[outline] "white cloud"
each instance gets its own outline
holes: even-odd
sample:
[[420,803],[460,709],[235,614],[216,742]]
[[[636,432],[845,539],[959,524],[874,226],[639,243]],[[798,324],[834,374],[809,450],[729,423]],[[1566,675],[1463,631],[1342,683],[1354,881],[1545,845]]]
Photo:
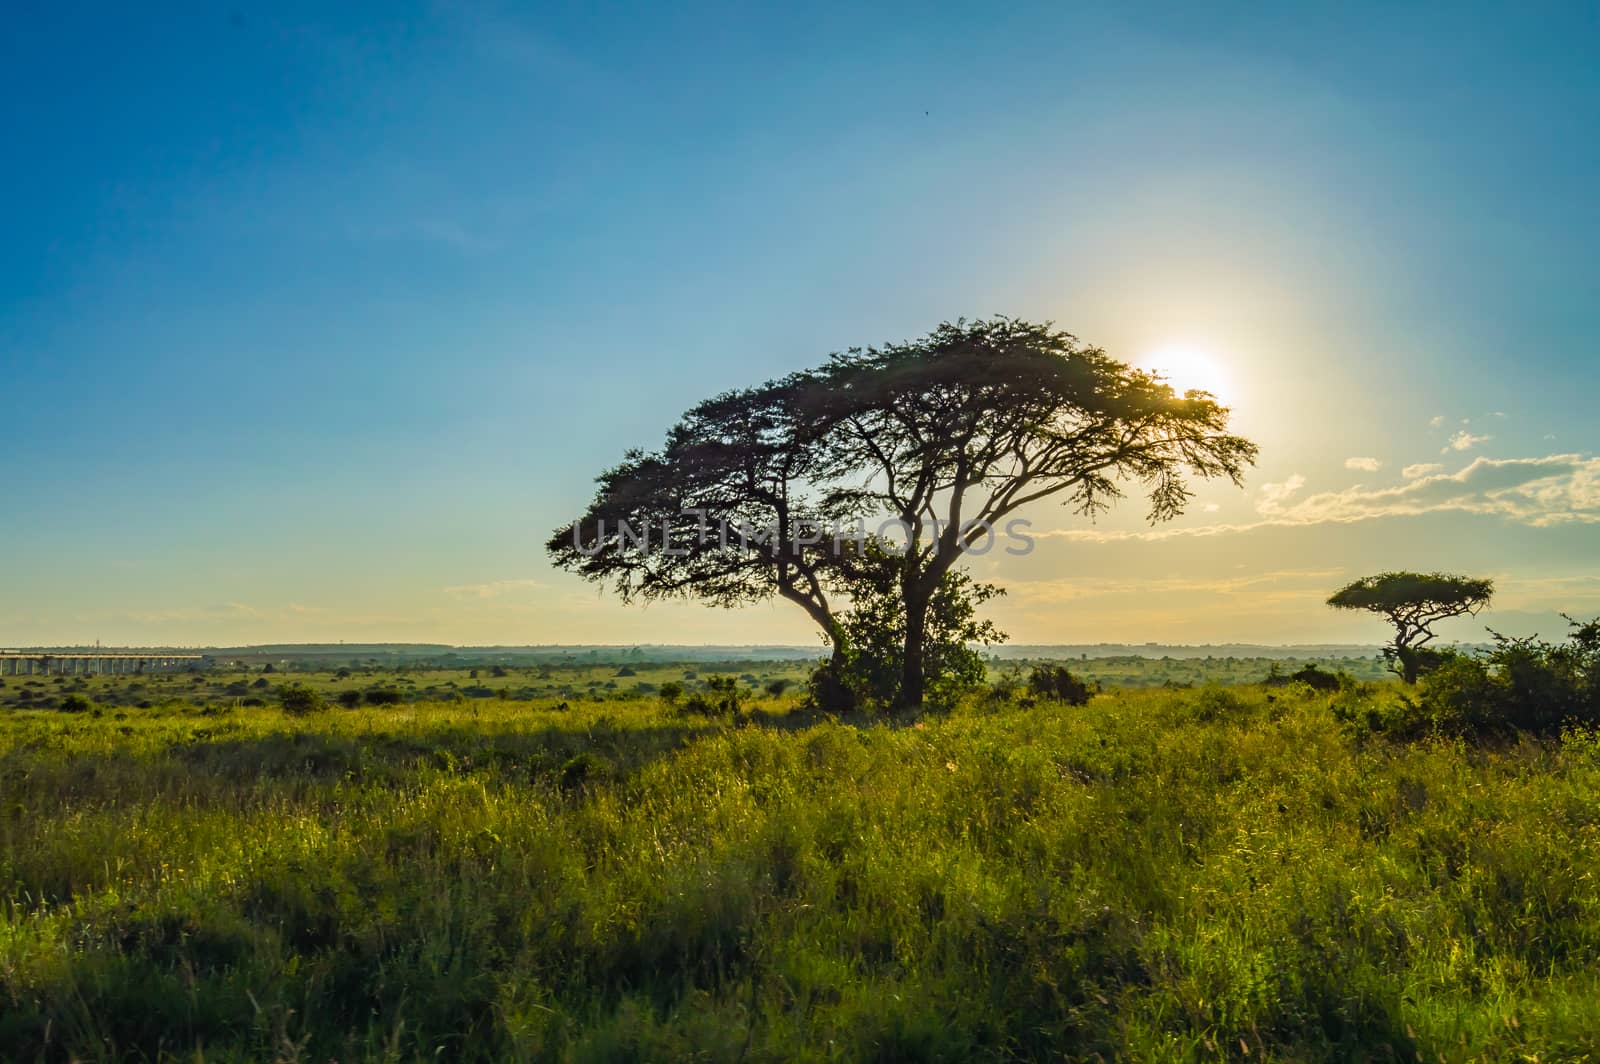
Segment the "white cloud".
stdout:
[[1401,471],[1402,477],[1409,480],[1441,472],[1444,467],[1437,463],[1416,463],[1404,467]]
[[1064,530],[1031,533],[1038,538],[1059,537],[1086,541],[1157,540],[1188,536],[1201,537],[1266,528],[1350,523],[1389,517],[1455,512],[1493,516],[1536,528],[1570,524],[1600,524],[1600,458],[1574,454],[1521,459],[1477,458],[1457,473],[1419,476],[1402,485],[1383,488],[1353,487],[1343,491],[1320,493],[1290,501],[1305,482],[1298,474],[1282,484],[1264,485],[1256,510],[1269,520],[1246,524],[1222,524],[1123,532]]
[[1261,486],[1256,508],[1260,513],[1267,514],[1281,512],[1288,500],[1298,492],[1306,484],[1306,478],[1297,472],[1280,483],[1266,483]]
[[1368,472],[1376,472],[1384,465],[1379,459],[1372,457],[1350,457],[1345,460],[1344,465],[1346,469]]
[[1432,417],[1428,423],[1430,428],[1436,429],[1441,428],[1444,424],[1446,419],[1441,415]]
[[1488,435],[1475,435],[1465,430],[1460,430],[1451,436],[1446,447],[1440,452],[1446,454],[1452,451],[1466,451],[1479,444],[1493,439]]
[[492,599],[514,592],[528,590],[542,590],[547,585],[532,579],[509,579],[475,584],[446,587],[442,591],[451,597],[470,599]]

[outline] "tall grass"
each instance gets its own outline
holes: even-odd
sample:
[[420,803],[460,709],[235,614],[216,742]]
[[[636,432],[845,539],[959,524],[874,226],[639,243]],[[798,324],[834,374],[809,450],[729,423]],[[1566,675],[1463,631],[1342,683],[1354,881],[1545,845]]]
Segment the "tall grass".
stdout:
[[778,712],[737,722],[674,713],[656,702],[420,704],[288,717],[271,708],[202,716],[175,707],[101,716],[13,711],[0,718],[0,1056],[18,1060],[967,1060],[971,1059],[1570,1060],[1600,1053],[1600,749],[1595,735],[1496,748],[1351,741],[1320,696],[1285,689],[1212,688],[1105,694],[1084,707],[969,708],[910,727],[809,722]]

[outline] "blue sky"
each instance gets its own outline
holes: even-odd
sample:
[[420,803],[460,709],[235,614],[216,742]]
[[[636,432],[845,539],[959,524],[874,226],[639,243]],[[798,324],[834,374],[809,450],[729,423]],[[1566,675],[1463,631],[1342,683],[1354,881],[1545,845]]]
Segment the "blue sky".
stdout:
[[1467,569],[1501,580],[1497,625],[1554,633],[1554,611],[1600,612],[1600,435],[1592,411],[1600,375],[1600,196],[1600,14],[1594,7],[1248,10],[1243,7],[906,7],[275,5],[166,9],[27,5],[2,35],[0,353],[6,391],[0,545],[11,562],[0,599],[0,642],[229,642],[336,638],[501,642],[814,642],[794,607],[626,609],[546,565],[542,537],[588,502],[592,477],[629,447],[654,445],[678,412],[704,396],[818,362],[831,349],[919,335],[944,318],[999,313],[1053,320],[1124,359],[1180,369],[1223,394],[1263,455],[1245,491],[1208,487],[1171,536],[1145,537],[1136,504],[1091,528],[1049,506],[1029,516],[1048,536],[1028,559],[983,562],[981,574],[1011,588],[995,614],[1017,641],[1378,639],[1382,630],[1319,605],[1338,583],[1390,564]]

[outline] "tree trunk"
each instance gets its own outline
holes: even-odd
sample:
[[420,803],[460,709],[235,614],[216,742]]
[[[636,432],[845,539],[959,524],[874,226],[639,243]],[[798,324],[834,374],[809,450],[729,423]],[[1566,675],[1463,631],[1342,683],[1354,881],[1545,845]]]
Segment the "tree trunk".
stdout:
[[897,708],[907,710],[917,710],[921,708],[925,687],[924,654],[926,619],[929,603],[926,597],[906,600],[906,632],[903,653],[902,675],[897,700]]
[[1419,656],[1408,649],[1402,652],[1400,656],[1403,682],[1408,685],[1415,685],[1418,679],[1419,671]]

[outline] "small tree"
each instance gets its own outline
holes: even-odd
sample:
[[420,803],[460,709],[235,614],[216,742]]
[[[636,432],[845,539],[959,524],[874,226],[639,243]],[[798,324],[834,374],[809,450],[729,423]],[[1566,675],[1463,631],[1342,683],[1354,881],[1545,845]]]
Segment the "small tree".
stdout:
[[1462,615],[1474,615],[1488,605],[1493,593],[1493,581],[1443,573],[1386,572],[1356,580],[1333,594],[1326,602],[1334,608],[1368,611],[1385,617],[1395,629],[1395,636],[1383,653],[1390,668],[1408,684],[1414,684],[1434,655],[1425,646],[1437,636],[1431,626],[1438,621]]
[[[899,581],[901,555],[871,540],[853,566],[859,580],[850,609],[842,616],[840,629],[844,636],[844,655],[824,664],[810,680],[814,703],[833,712],[864,707],[887,708],[906,704],[902,696],[907,618]],[[966,572],[958,569],[945,572],[930,602],[919,648],[924,659],[924,696],[933,707],[947,710],[963,693],[983,684],[987,667],[979,647],[1001,643],[1007,638],[991,621],[978,618],[977,608],[1004,591],[992,585],[974,582]]]

